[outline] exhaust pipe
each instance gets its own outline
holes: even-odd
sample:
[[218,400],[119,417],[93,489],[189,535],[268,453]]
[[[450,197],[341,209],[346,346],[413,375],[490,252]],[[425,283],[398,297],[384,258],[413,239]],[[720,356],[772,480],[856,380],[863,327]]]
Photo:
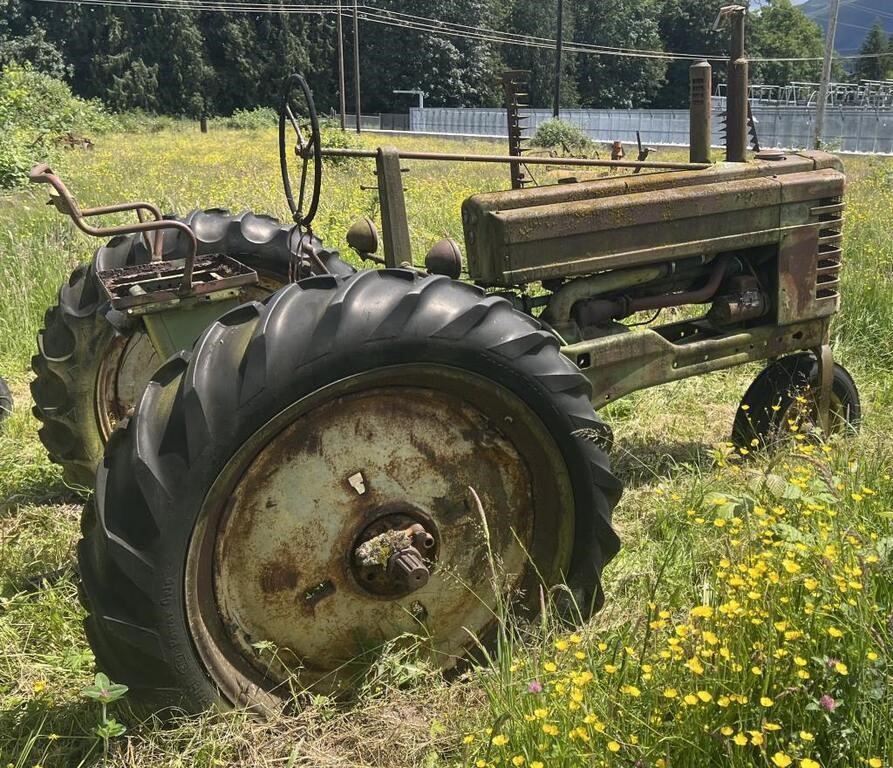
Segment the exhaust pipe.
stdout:
[[731,162],[746,162],[746,156],[748,133],[747,119],[748,111],[748,62],[745,56],[744,44],[746,7],[739,5],[731,5],[721,8],[714,25],[716,30],[724,18],[729,17],[731,25],[730,59],[728,68],[726,118],[726,161]]
[[690,81],[690,163],[710,163],[711,135],[711,114],[712,68],[708,62],[704,61],[693,64],[689,69]]

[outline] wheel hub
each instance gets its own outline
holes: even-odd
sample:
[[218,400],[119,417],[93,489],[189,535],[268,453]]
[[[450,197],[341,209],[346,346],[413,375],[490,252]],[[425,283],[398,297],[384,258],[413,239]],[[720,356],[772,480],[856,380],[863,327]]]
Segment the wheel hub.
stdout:
[[[352,567],[358,584],[372,594],[398,596],[408,594],[423,587],[428,583],[436,554],[436,539],[426,526],[404,512],[392,512],[386,514],[364,528],[352,553]],[[433,523],[428,523],[429,528],[434,528]]]

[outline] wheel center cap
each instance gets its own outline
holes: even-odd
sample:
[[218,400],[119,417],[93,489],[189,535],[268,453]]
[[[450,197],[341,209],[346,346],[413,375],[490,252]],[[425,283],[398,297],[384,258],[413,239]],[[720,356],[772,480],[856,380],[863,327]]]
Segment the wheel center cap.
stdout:
[[364,528],[357,539],[351,554],[351,565],[358,584],[365,590],[376,595],[399,596],[408,594],[426,585],[435,562],[437,551],[437,540],[429,528],[434,528],[432,524],[425,525],[407,514],[398,512],[383,515]]

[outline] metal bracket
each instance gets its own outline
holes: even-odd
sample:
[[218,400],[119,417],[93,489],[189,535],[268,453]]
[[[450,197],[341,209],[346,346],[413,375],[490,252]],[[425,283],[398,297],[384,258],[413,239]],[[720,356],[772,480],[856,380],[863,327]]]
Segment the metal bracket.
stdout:
[[830,417],[830,404],[833,382],[834,363],[830,345],[826,343],[814,349],[818,367],[818,396],[817,403],[819,424],[824,435],[829,435]]
[[399,267],[402,262],[412,262],[411,244],[409,232],[399,151],[393,147],[380,147],[376,154],[376,164],[379,196],[382,216],[384,254],[385,266],[389,268]]

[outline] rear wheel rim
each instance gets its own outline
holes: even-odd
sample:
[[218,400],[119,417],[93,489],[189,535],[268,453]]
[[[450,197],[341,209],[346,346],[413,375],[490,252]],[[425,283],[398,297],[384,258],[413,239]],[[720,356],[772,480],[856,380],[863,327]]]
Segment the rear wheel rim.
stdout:
[[[518,397],[481,376],[445,366],[406,365],[380,369],[337,382],[290,406],[254,434],[230,459],[204,501],[189,545],[185,584],[188,622],[193,641],[208,673],[226,698],[235,703],[268,706],[287,697],[295,686],[330,693],[350,687],[383,643],[402,636],[428,636],[433,665],[449,669],[473,644],[468,631],[483,639],[493,630],[495,601],[487,547],[506,573],[500,590],[520,590],[534,598],[538,579],[556,582],[569,566],[573,539],[573,497],[563,458],[541,420]],[[377,520],[399,528],[407,520],[420,524],[433,538],[429,583],[416,590],[368,589],[356,565],[356,547]],[[484,506],[489,538],[472,504],[467,485],[475,486]],[[271,643],[273,652],[258,656],[257,644]]]
[[119,421],[129,415],[153,372],[157,369],[161,361],[147,334],[136,331],[128,336],[116,335],[109,343],[99,365],[96,382],[94,404],[97,424],[102,443],[106,443]]

